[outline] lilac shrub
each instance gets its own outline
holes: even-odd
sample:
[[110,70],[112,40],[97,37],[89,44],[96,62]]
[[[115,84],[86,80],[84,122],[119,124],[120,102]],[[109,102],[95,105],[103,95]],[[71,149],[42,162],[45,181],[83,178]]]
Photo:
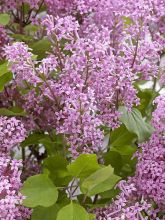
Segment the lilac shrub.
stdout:
[[2,0],[0,5],[0,141],[0,219],[13,220],[20,220],[24,219],[41,220],[64,220],[71,214],[71,219],[77,219],[80,214],[83,220],[91,219],[102,220],[164,220],[165,182],[165,136],[165,99],[164,90],[165,74],[164,69],[165,27],[165,0],[101,0],[60,0],[21,0]]

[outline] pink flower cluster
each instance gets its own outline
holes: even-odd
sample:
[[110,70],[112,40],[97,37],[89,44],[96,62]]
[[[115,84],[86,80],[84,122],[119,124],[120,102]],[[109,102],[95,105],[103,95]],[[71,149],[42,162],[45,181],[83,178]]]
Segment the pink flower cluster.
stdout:
[[[164,204],[165,198],[165,142],[164,130],[165,132],[164,123],[161,122],[159,117],[164,118],[165,116],[165,108],[162,108],[164,104],[164,94],[156,99],[157,107],[153,114],[153,123],[156,130],[148,142],[146,142],[140,145],[141,149],[136,155],[138,160],[136,168],[135,176],[130,178],[127,182],[123,180],[119,182],[118,186],[121,192],[112,203],[111,205],[105,208],[101,209],[96,209],[97,220],[114,220],[125,219],[132,220],[130,219],[138,220],[151,218],[157,220],[162,219],[164,220],[164,216],[159,218],[159,214],[165,212],[165,208]],[[154,200],[157,208],[153,209],[152,204]],[[145,212],[145,217],[143,216]]]
[[27,209],[21,206],[22,202],[24,198],[19,191],[21,184],[20,176],[21,174],[20,167],[21,169],[22,165],[21,161],[16,160],[12,159],[8,156],[4,155],[1,155],[0,158],[0,219],[5,220],[21,220],[28,219],[30,215],[30,211]]
[[5,220],[19,220],[28,219],[30,215],[30,211],[22,206],[21,205],[24,198],[19,191],[22,185],[20,176],[21,174],[22,163],[21,160],[12,159],[10,155],[12,148],[17,145],[24,140],[26,136],[26,132],[21,122],[15,118],[0,117],[0,219]]
[[160,95],[162,96],[157,97],[155,101],[157,105],[156,109],[153,113],[153,123],[155,130],[154,134],[151,137],[149,141],[141,145],[140,146],[142,150],[142,152],[138,154],[138,163],[137,165],[135,179],[136,177],[136,183],[139,190],[139,194],[141,194],[145,196],[146,197],[153,199],[163,211],[165,211],[165,207],[164,203],[165,199],[165,147],[165,134],[164,136],[165,128],[164,122],[165,116],[165,107],[164,109],[165,101],[165,95]]
[[18,120],[14,118],[0,117],[0,152],[5,153],[10,153],[10,150],[15,146],[24,140],[26,136],[26,131],[24,128],[23,124]]
[[145,213],[152,219],[158,219],[160,218],[156,218],[157,214],[157,212],[153,211],[151,208],[151,204],[146,201],[142,198],[139,201],[137,193],[138,189],[136,188],[135,184],[131,182],[127,182],[123,180],[118,184],[118,186],[121,191],[121,192],[116,198],[116,200],[112,201],[112,205],[108,207],[97,209],[95,210],[96,216],[96,220],[126,220],[124,219],[131,220],[146,220],[149,218],[143,216],[143,213]]
[[148,142],[141,145],[142,153],[139,153],[138,158],[138,162],[136,167],[136,171],[135,180],[138,190],[138,193],[149,199],[149,198],[154,200],[157,205],[164,211],[165,211],[164,200],[165,202],[165,147],[164,149],[165,143],[165,139],[164,135],[158,134],[153,134],[149,141]]
[[[53,54],[42,60],[38,63],[32,59],[32,54],[25,44],[18,42],[5,48],[6,56],[9,61],[11,69],[15,74],[16,82],[20,87],[24,80],[35,87],[40,84],[37,94],[35,89],[30,90],[27,94],[22,97],[24,101],[22,106],[31,114],[33,114],[41,126],[40,122],[43,117],[48,122],[44,125],[48,130],[53,127],[56,128],[57,133],[65,134],[68,143],[71,151],[74,156],[82,152],[96,152],[100,150],[103,138],[103,132],[99,126],[109,125],[113,129],[119,126],[119,118],[118,105],[124,105],[131,109],[134,104],[138,105],[139,101],[136,95],[137,91],[133,86],[136,76],[131,70],[131,67],[126,63],[124,58],[120,55],[116,56],[113,52],[113,48],[109,47],[110,43],[109,30],[105,28],[96,35],[89,34],[85,37],[78,33],[81,31],[77,22],[73,17],[69,16],[54,19],[52,16],[47,16],[43,22],[46,27],[47,33],[52,43]],[[61,40],[65,41],[64,46],[61,46]],[[70,53],[70,55],[65,56],[65,52]],[[48,103],[52,103],[50,108]]]
[[[8,46],[5,47],[5,54],[11,64],[13,64],[11,69],[13,73],[16,73],[16,77],[15,75],[16,80],[18,83],[23,84],[24,79],[25,80],[29,83],[34,84],[36,83],[38,79],[35,75],[34,63],[33,62],[32,58],[32,54],[29,50],[29,49],[25,44],[18,42],[16,42],[12,47]],[[8,48],[10,48],[9,51],[10,51],[8,54]],[[21,53],[21,57],[20,55]]]
[[153,113],[152,115],[153,115],[152,123],[156,130],[156,131],[161,132],[165,131],[165,109],[164,111],[165,107],[165,95],[163,94],[159,96],[154,100],[154,102],[157,106],[157,107]]
[[34,9],[32,8],[38,9],[39,5],[39,2],[40,4],[41,0],[23,0],[19,1],[15,0],[2,0],[1,3],[0,7],[0,11],[4,12],[8,12],[8,11],[17,9],[17,8],[21,7],[22,4],[27,4],[31,7],[30,8]]

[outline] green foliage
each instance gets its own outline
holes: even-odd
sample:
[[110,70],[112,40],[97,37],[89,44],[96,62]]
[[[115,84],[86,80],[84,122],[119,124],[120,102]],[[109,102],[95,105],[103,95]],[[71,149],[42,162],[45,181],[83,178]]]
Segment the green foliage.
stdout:
[[147,112],[147,108],[151,101],[153,96],[153,91],[151,89],[141,90],[139,88],[138,96],[140,99],[140,105],[138,106],[138,110],[141,112],[143,116],[145,116]]
[[89,220],[89,215],[83,207],[79,205],[72,202],[70,204],[64,207],[59,211],[57,216],[57,220]]
[[48,169],[49,171],[49,176],[55,184],[57,186],[63,186],[68,185],[72,178],[67,170],[67,166],[68,164],[67,160],[60,155],[54,155],[56,156],[49,157],[45,159],[43,164],[44,168]]
[[11,109],[4,108],[0,108],[0,115],[7,116],[26,116],[26,112],[23,112],[25,111],[21,108],[14,106],[16,107],[9,108]]
[[116,129],[112,132],[110,134],[110,147],[120,146],[127,145],[131,144],[136,137],[136,135],[132,133],[129,132],[124,125],[121,125],[120,127]]
[[122,146],[114,147],[108,152],[104,154],[105,165],[109,165],[110,164],[114,169],[114,173],[117,175],[121,176],[122,178],[126,178],[126,177],[131,175],[134,174],[135,167],[136,163],[136,159],[132,159],[133,154],[136,150],[136,148],[135,146],[133,147],[129,145],[124,145],[126,146]]
[[142,142],[148,139],[151,135],[153,131],[153,130],[152,126],[145,122],[139,110],[135,108],[132,109],[132,111],[128,111],[126,107],[120,107],[119,110],[122,114],[120,118],[120,119],[126,127],[130,132],[136,134],[139,142]]
[[92,196],[98,194],[98,193],[106,191],[113,188],[116,183],[120,180],[120,177],[114,174],[114,169],[110,166],[106,166],[108,167],[104,167],[98,170],[85,179],[84,180],[81,185],[81,188],[82,192],[88,196]]
[[148,122],[151,118],[152,112],[154,110],[153,101],[159,94],[158,92],[154,91],[152,90],[154,89],[140,89],[138,86],[137,90],[138,88],[138,96],[140,99],[140,105],[137,107],[140,112],[141,112],[143,116],[147,118]]
[[40,28],[40,26],[30,24],[28,25],[24,28],[25,31],[32,32],[37,32]]
[[88,176],[100,168],[100,167],[97,160],[97,156],[94,154],[82,154],[72,163],[67,166],[67,168],[70,174],[74,177],[78,177],[78,178],[82,179]]
[[107,191],[100,193],[102,199],[107,199],[107,200],[109,204],[109,200],[116,197],[119,193],[121,191],[117,188],[112,188],[114,189],[111,189]]
[[53,206],[47,207],[41,207],[41,206],[34,208],[32,215],[31,220],[56,220],[57,214],[60,208],[58,204],[54,204]]
[[20,34],[11,34],[12,38],[13,38],[18,41],[22,41],[28,43],[29,41],[33,41],[34,40],[32,36]]
[[8,68],[8,64],[9,63],[5,62],[1,64],[0,67],[0,77],[6,73],[9,72]]
[[132,19],[129,17],[123,16],[124,26],[126,28],[134,23]]
[[10,71],[9,73],[8,66],[7,62],[3,62],[0,66],[0,92],[2,92],[6,84],[12,80],[13,79],[13,75]]
[[3,13],[5,14],[0,14],[0,24],[3,25],[7,25],[9,23],[10,19],[10,15],[8,14],[7,14]]
[[96,216],[95,214],[89,213],[89,220],[94,220]]
[[105,165],[109,165],[110,164],[114,169],[114,173],[117,175],[123,177],[121,178],[125,178],[129,175],[132,175],[134,172],[136,163],[136,159],[132,159],[133,154],[134,154],[137,149],[136,144],[136,135],[132,133],[130,133],[124,125],[122,125],[117,129],[115,130],[110,132],[110,139],[109,143],[108,150],[107,152],[103,154]]
[[9,73],[8,67],[8,63],[7,62],[3,62],[0,66],[0,92],[2,92],[6,84],[12,80],[13,79],[13,75],[10,71]]
[[4,73],[4,74],[0,76],[0,92],[2,92],[4,88],[5,85],[13,79],[13,74],[10,72],[6,72],[8,73]]
[[46,39],[42,39],[36,42],[30,44],[30,46],[33,50],[33,52],[36,56],[37,55],[39,56],[37,57],[39,60],[45,57],[47,53],[51,51],[51,45],[50,41],[45,38]]
[[27,179],[24,183],[21,192],[26,198],[23,203],[25,206],[33,208],[39,206],[48,207],[53,205],[57,200],[58,196],[58,192],[55,186],[48,176],[44,174],[40,174],[38,175],[32,176]]
[[60,152],[62,148],[62,140],[60,135],[54,135],[52,140],[52,136],[51,138],[50,135],[41,133],[32,133],[25,139],[26,140],[22,142],[21,146],[24,147],[32,145],[37,145],[41,144],[46,148],[47,152],[47,153],[49,156],[53,156],[54,155],[58,153],[56,152]]
[[34,144],[38,144],[42,142],[40,141],[47,138],[49,138],[49,136],[41,133],[33,133],[29,135],[25,140],[25,141],[22,142],[21,146],[24,147]]
[[114,168],[114,172],[117,174],[120,174],[120,172],[122,168],[123,164],[122,157],[120,154],[120,153],[114,151],[110,151],[104,155],[105,165],[109,165],[109,164]]

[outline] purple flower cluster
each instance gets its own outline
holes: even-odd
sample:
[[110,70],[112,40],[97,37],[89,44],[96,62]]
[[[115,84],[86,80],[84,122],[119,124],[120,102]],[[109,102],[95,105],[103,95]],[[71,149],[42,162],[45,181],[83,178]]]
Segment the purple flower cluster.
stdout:
[[160,208],[164,211],[165,211],[165,207],[164,203],[165,199],[165,147],[165,134],[164,136],[165,128],[164,122],[165,116],[165,107],[164,109],[165,101],[165,95],[160,95],[162,96],[157,97],[155,101],[157,105],[156,109],[153,113],[153,124],[155,128],[155,132],[154,133],[151,137],[149,141],[140,145],[142,152],[137,154],[138,156],[138,162],[136,170],[135,180],[140,194],[144,195],[146,197],[153,199]]
[[165,131],[165,95],[163,94],[159,96],[154,100],[154,102],[157,106],[157,107],[153,113],[152,115],[153,115],[152,123],[155,128],[157,132],[161,132]]
[[143,195],[144,197],[153,199],[159,207],[165,211],[164,200],[165,202],[165,147],[164,149],[165,143],[165,139],[164,135],[157,134],[153,134],[151,138],[148,142],[141,145],[142,153],[139,153],[138,158],[138,163],[136,169],[135,181],[138,189],[138,193]]
[[10,153],[10,150],[15,146],[24,140],[26,136],[26,130],[25,130],[23,125],[20,120],[18,120],[15,118],[0,117],[0,152],[3,153]]
[[97,209],[95,210],[96,216],[96,220],[147,220],[148,218],[149,217],[144,217],[143,213],[147,213],[153,220],[154,214],[151,210],[151,204],[146,201],[142,198],[139,201],[137,193],[137,189],[134,183],[130,182],[131,183],[122,180],[118,185],[118,186],[121,191],[121,192],[116,198],[116,200],[112,201],[112,205],[109,206],[101,209]]
[[[23,84],[24,79],[25,80],[29,83],[34,84],[39,81],[35,74],[34,64],[32,56],[32,54],[29,50],[29,49],[24,43],[20,42],[16,42],[12,47],[8,46],[5,47],[5,54],[7,58],[11,64],[11,69],[13,73],[16,73],[15,76],[17,82],[21,84]],[[9,51],[8,49],[9,47]]]
[[74,36],[75,37],[78,30],[79,26],[78,22],[76,21],[74,17],[70,16],[67,16],[63,18],[56,17],[55,19],[52,15],[47,15],[47,17],[43,20],[42,24],[46,27],[47,33],[47,35],[52,37],[52,41],[58,41],[62,39],[62,38],[65,39],[70,40],[74,40]]
[[22,162],[18,160],[11,159],[10,157],[5,155],[1,155],[0,158],[0,219],[5,220],[21,220],[28,219],[30,214],[29,210],[21,206],[22,202],[24,198],[19,191],[21,184],[20,176],[21,174],[20,168],[22,167]]
[[39,5],[41,1],[42,0],[23,0],[19,1],[15,0],[2,0],[1,3],[0,7],[0,11],[5,12],[9,12],[7,11],[18,9],[16,8],[21,7],[22,4],[27,4],[29,5],[31,9],[38,9]]
[[[24,80],[36,87],[40,83],[40,87],[38,92],[34,89],[30,90],[23,98],[24,100],[23,107],[31,114],[38,118],[39,124],[42,117],[46,118],[48,131],[52,127],[56,128],[57,133],[65,134],[67,140],[71,151],[74,156],[82,152],[95,152],[99,151],[103,138],[103,133],[99,127],[106,124],[114,129],[120,125],[119,119],[118,105],[124,105],[131,109],[134,104],[140,104],[136,95],[137,91],[133,86],[136,76],[132,71],[130,66],[122,56],[113,54],[113,48],[109,47],[110,43],[109,30],[105,28],[96,35],[88,34],[86,38],[80,34],[81,31],[77,22],[73,17],[69,16],[62,18],[55,18],[52,16],[47,16],[43,22],[46,27],[47,33],[52,43],[53,54],[44,59],[38,63],[32,59],[32,54],[26,45],[22,43],[16,43],[11,46],[6,46],[6,56],[9,61],[12,70],[15,74],[17,84],[21,86]],[[66,41],[62,49],[61,40]],[[66,57],[65,51],[71,54]],[[48,103],[52,106],[50,110]]]
[[98,5],[98,0],[45,0],[45,2],[47,6],[50,13],[54,15],[60,14],[61,15],[68,15],[72,14],[77,15],[78,13],[81,17],[81,15],[85,15],[90,13],[94,11]]
[[15,118],[0,117],[0,219],[5,220],[19,220],[28,219],[30,215],[30,211],[22,206],[21,205],[24,198],[19,191],[21,186],[22,186],[20,175],[21,175],[22,161],[20,160],[12,159],[10,155],[10,150],[11,152],[12,148],[16,146],[25,139],[26,135],[26,132],[20,120],[18,120]]
[[[135,176],[130,178],[127,182],[123,180],[119,182],[118,186],[121,191],[120,193],[112,203],[111,205],[105,208],[100,209],[96,209],[97,220],[113,220],[126,219],[130,220],[132,219],[136,220],[147,219],[157,219],[155,220],[164,219],[158,217],[160,212],[164,213],[165,211],[164,200],[165,202],[165,141],[164,130],[165,132],[164,123],[159,119],[163,119],[165,116],[165,108],[163,108],[164,102],[164,94],[155,99],[155,103],[157,103],[157,107],[153,114],[153,124],[156,130],[148,142],[146,142],[140,145],[141,150],[136,154],[138,161],[136,168]],[[153,200],[157,206],[156,210],[152,206]]]

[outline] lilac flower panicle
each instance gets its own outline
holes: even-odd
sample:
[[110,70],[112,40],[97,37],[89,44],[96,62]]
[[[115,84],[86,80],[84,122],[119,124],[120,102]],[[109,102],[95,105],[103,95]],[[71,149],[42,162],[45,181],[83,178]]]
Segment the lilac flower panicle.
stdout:
[[11,152],[10,151],[10,150],[25,139],[26,135],[26,131],[23,125],[20,120],[17,120],[17,119],[13,117],[12,118],[2,117],[1,115],[0,120],[0,152],[5,153]]
[[20,187],[22,186],[21,179],[20,179],[22,162],[18,160],[11,159],[10,156],[6,156],[5,154],[0,156],[0,219],[5,220],[25,220],[30,218],[31,211],[28,209],[22,206],[21,205],[24,198],[19,191]]
[[21,85],[25,79],[28,83],[35,84],[39,82],[40,82],[40,80],[37,75],[35,71],[35,63],[33,60],[31,50],[25,43],[21,42],[16,42],[11,45],[6,46],[5,49],[5,53],[6,57],[9,62],[11,70],[15,75],[15,76],[17,83]]
[[22,161],[11,158],[10,154],[14,147],[24,140],[26,136],[26,131],[21,121],[13,117],[9,118],[0,116],[0,121],[0,219],[5,220],[25,220],[30,218],[31,211],[21,205],[24,198],[19,191],[22,185],[20,176],[21,176]]

